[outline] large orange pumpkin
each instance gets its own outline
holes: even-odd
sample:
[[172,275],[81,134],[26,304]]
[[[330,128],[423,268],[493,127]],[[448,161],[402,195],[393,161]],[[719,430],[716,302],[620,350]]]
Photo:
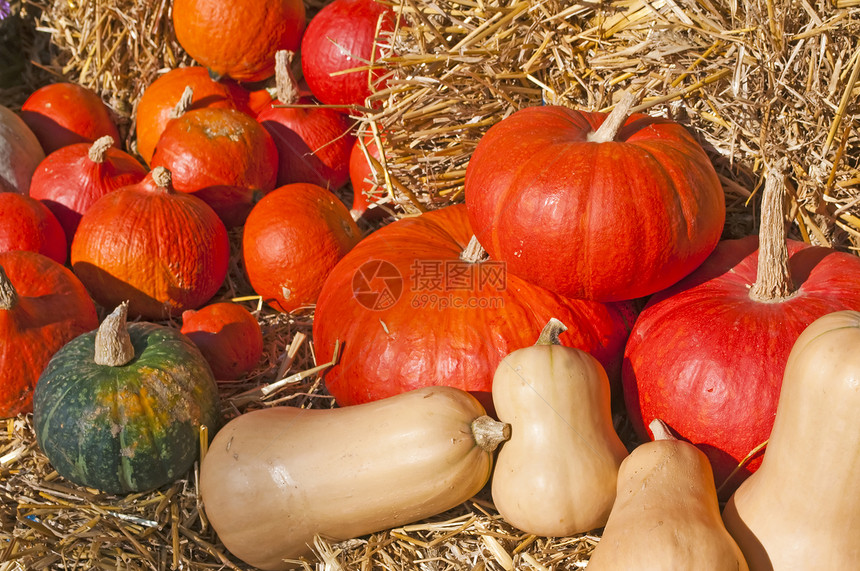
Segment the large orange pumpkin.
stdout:
[[423,386],[448,385],[473,392],[488,407],[492,408],[490,390],[496,367],[512,350],[532,345],[547,321],[554,316],[569,327],[560,337],[563,344],[587,350],[600,360],[617,387],[619,380],[622,352],[631,322],[626,305],[567,299],[506,272],[504,263],[494,260],[476,261],[467,247],[473,234],[464,205],[459,204],[398,220],[367,236],[337,264],[327,278],[317,302],[312,333],[318,362],[329,362],[338,339],[342,349],[337,363],[324,374],[327,388],[341,406],[380,399]]
[[306,13],[303,0],[174,0],[173,5],[173,20],[176,36],[180,44],[195,60],[218,76],[228,76],[240,82],[255,82],[274,76],[275,54],[280,49],[298,51],[305,26]]
[[229,258],[229,243],[226,228],[214,211],[201,200],[191,195],[175,191],[170,183],[169,170],[159,167],[150,172],[140,183],[115,190],[99,199],[82,217],[71,248],[71,267],[98,303],[104,307],[115,307],[124,301],[129,300],[129,313],[151,319],[162,319],[203,305],[217,292],[227,274]]
[[68,268],[38,253],[26,251],[0,252],[0,348],[0,419],[31,411],[33,391],[39,376],[55,352],[72,339],[97,327],[98,319],[95,306],[83,285]]
[[669,120],[634,113],[630,117],[621,105],[611,121],[606,113],[588,113],[558,106],[526,107],[492,126],[482,138],[470,160],[465,177],[465,199],[476,234],[491,256],[506,262],[509,272],[563,295],[606,301],[640,298],[670,286],[699,266],[720,240],[725,218],[725,201],[721,184],[709,157],[684,126]]

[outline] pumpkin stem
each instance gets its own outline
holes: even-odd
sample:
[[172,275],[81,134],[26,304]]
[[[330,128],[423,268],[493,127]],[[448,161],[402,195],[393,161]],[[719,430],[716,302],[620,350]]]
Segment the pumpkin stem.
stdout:
[[169,116],[172,120],[179,117],[189,110],[193,99],[193,90],[190,86],[186,86],[179,100],[175,106],[171,111]]
[[16,290],[7,275],[4,268],[0,265],[0,309],[7,310],[13,309],[18,304],[18,295]]
[[471,429],[476,442],[481,449],[487,452],[492,452],[501,444],[511,438],[511,425],[496,420],[486,415],[482,415],[471,422]]
[[649,424],[649,428],[655,441],[662,440],[677,440],[670,430],[669,426],[661,419],[655,419]]
[[100,164],[104,162],[106,155],[106,151],[116,143],[111,135],[106,135],[93,142],[88,151],[88,158],[92,161]]
[[151,172],[152,179],[156,186],[162,189],[166,189],[171,185],[172,176],[169,170],[165,167],[161,166],[156,166]]
[[567,330],[567,328],[559,319],[552,317],[544,327],[535,345],[560,345],[559,335]]
[[630,114],[631,109],[639,96],[629,92],[625,92],[620,100],[615,106],[596,131],[590,132],[587,136],[587,140],[591,142],[601,143],[614,141],[617,134],[628,118]]
[[299,98],[299,91],[297,82],[292,72],[291,65],[294,56],[294,52],[287,50],[278,50],[275,55],[276,92],[278,101],[283,104],[288,105],[296,103]]
[[489,257],[485,250],[477,239],[475,235],[472,235],[469,242],[464,250],[460,253],[459,260],[471,263],[479,263],[485,260]]
[[762,198],[761,225],[759,235],[757,278],[750,291],[750,296],[753,300],[765,303],[780,302],[790,297],[795,292],[791,275],[786,235],[784,212],[784,175],[781,167],[769,170]]
[[95,350],[94,361],[100,365],[116,367],[124,365],[133,359],[135,353],[126,325],[128,302],[124,301],[111,314],[106,317],[97,330],[95,340]]

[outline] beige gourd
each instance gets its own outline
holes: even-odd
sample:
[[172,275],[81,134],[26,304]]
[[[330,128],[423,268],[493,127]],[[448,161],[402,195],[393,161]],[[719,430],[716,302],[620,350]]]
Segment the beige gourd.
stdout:
[[558,334],[566,329],[557,319],[551,319],[535,345],[514,351],[505,357],[495,372],[492,390],[493,401],[499,420],[511,424],[511,438],[500,447],[492,483],[492,498],[497,509],[506,521],[526,533],[544,536],[566,536],[595,529],[605,524],[615,497],[617,469],[628,452],[613,428],[610,406],[610,386],[604,369],[596,359],[585,351],[559,345]]
[[685,570],[708,571],[747,571],[748,567],[739,548],[723,525],[711,466],[705,454],[692,444],[674,438],[665,423],[658,419],[649,424],[655,440],[638,446],[621,464],[618,477],[617,496],[601,539],[592,553],[588,566],[588,571],[670,571]]
[[809,325],[795,341],[787,362],[773,428],[760,468],[739,486],[724,508],[723,517],[726,526],[740,546],[752,571],[839,571],[860,569],[860,311],[839,311],[822,316]]
[[420,520],[454,507],[477,493],[490,478],[493,449],[510,434],[507,426],[487,416],[481,405],[470,393],[450,387],[428,387],[361,405],[331,409],[268,408],[246,413],[230,421],[216,434],[201,465],[200,488],[206,515],[228,551],[248,563],[266,571],[298,567],[296,560],[311,553],[315,536],[344,540]]

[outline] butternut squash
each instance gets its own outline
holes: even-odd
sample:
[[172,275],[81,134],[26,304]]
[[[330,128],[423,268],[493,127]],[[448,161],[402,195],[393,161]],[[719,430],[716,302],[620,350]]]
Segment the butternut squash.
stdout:
[[335,540],[344,540],[416,521],[455,507],[478,492],[488,480],[492,469],[492,452],[509,434],[509,427],[489,417],[475,397],[457,388],[434,386],[359,405],[333,409],[305,409],[281,407],[257,410],[236,417],[217,433],[201,464],[200,491],[208,518],[227,549],[248,564],[267,570],[289,569],[310,553],[315,534]]
[[860,311],[839,311],[824,315],[811,323],[795,341],[787,361],[772,431],[759,469],[739,486],[724,508],[723,517],[726,526],[740,546],[752,571],[823,570],[831,571],[860,569]]
[[492,483],[492,495],[495,506],[504,519],[524,532],[544,536],[566,536],[602,527],[606,522],[615,497],[618,466],[627,455],[627,450],[614,430],[610,408],[610,388],[606,373],[600,363],[586,351],[559,345],[558,336],[565,328],[557,319],[551,319],[535,345],[513,351],[504,358],[494,373],[492,396],[498,419],[511,425],[511,438],[500,447]]
[[655,440],[638,446],[622,463],[619,471],[616,499],[601,539],[592,554],[588,566],[588,571],[670,571],[685,570],[708,571],[749,571],[739,548],[723,525],[711,466],[706,455],[692,444],[674,438],[665,423],[658,419],[649,425]]

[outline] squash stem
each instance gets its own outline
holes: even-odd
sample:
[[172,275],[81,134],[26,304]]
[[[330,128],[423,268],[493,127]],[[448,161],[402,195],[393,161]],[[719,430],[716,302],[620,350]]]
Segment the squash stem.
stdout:
[[88,151],[88,157],[92,162],[102,164],[105,159],[107,150],[114,145],[115,142],[112,136],[106,135],[93,142]]
[[172,180],[172,176],[169,170],[166,167],[158,166],[151,170],[151,178],[158,188],[164,189],[168,189]]
[[677,440],[670,430],[669,426],[661,419],[655,419],[649,423],[649,428],[652,434],[653,440],[657,441],[660,440]]
[[552,317],[544,327],[535,345],[561,345],[559,335],[567,330],[567,328],[559,319]]
[[475,235],[472,235],[467,247],[460,254],[460,260],[470,263],[479,263],[488,258],[488,254],[478,240]]
[[296,79],[292,74],[291,65],[294,56],[294,52],[287,50],[278,50],[275,55],[276,92],[278,101],[282,104],[287,105],[295,104],[299,99],[299,91]]
[[774,168],[768,174],[762,198],[761,226],[759,233],[757,276],[749,294],[753,300],[764,303],[780,302],[792,296],[795,290],[791,275],[786,235],[784,212],[784,193],[785,189],[784,176],[781,168]]
[[106,317],[96,332],[94,361],[100,365],[115,367],[125,365],[133,359],[135,353],[126,325],[128,301],[121,303],[113,312]]
[[501,444],[511,438],[511,424],[500,422],[486,415],[482,415],[471,422],[471,427],[474,438],[479,447],[487,452],[492,452]]
[[7,310],[13,309],[18,304],[18,295],[16,290],[7,275],[4,268],[0,265],[0,309]]
[[587,136],[587,141],[592,142],[601,143],[614,141],[619,131],[629,117],[631,110],[638,96],[630,92],[625,92],[621,99],[615,106],[597,130],[590,132]]

